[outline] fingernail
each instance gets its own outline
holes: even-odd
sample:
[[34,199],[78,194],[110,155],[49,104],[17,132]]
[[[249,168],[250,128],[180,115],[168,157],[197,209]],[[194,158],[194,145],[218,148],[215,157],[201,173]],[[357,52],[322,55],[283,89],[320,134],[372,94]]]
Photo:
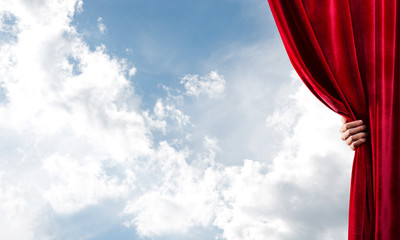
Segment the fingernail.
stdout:
[[361,120],[359,120],[359,123],[362,124],[364,122]]

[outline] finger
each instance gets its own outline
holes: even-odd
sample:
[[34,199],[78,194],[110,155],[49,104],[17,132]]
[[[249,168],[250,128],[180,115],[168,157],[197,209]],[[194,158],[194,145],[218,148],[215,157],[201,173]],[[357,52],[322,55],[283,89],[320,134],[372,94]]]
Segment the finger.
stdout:
[[366,139],[364,138],[362,138],[354,142],[350,145],[351,150],[355,151],[353,150],[355,150],[360,146],[366,142]]
[[354,128],[349,129],[342,133],[342,140],[346,140],[351,136],[358,133],[365,131],[367,129],[366,125],[361,125],[363,126],[359,126]]
[[354,142],[362,138],[366,138],[368,135],[368,133],[366,132],[362,132],[352,135],[346,139],[346,144],[349,145],[350,145]]
[[364,123],[363,122],[362,120],[356,120],[358,121],[354,121],[347,123],[343,124],[340,129],[341,132],[344,132],[352,128],[360,126]]
[[347,122],[347,120],[344,116],[343,118],[342,116],[341,121],[343,124]]
[[361,120],[356,120],[358,121],[354,121],[346,123],[341,126],[341,131],[343,132],[349,129],[359,126],[363,125],[363,121]]

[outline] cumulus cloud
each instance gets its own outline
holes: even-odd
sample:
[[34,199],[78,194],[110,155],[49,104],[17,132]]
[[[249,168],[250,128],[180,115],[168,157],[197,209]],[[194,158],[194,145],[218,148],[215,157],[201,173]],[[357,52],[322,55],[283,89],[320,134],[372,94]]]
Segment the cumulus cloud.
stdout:
[[128,73],[129,77],[132,77],[136,74],[137,70],[135,67],[133,67],[129,69]]
[[[163,129],[163,120],[171,119],[181,126],[189,124],[189,118],[176,105],[160,99],[155,105],[152,117],[141,109],[133,87],[127,77],[133,78],[137,70],[124,60],[108,56],[106,46],[101,45],[91,50],[71,24],[73,16],[82,6],[82,1],[61,1],[63,2],[45,1],[40,4],[23,1],[11,1],[1,4],[1,12],[14,17],[16,21],[8,23],[2,18],[2,30],[6,30],[14,37],[1,44],[0,83],[5,97],[0,105],[0,128],[3,132],[0,140],[7,148],[2,149],[2,187],[6,181],[9,187],[2,189],[0,207],[3,214],[0,221],[4,223],[0,236],[22,239],[50,238],[42,224],[46,221],[34,223],[49,207],[55,215],[69,215],[77,213],[106,199],[119,199],[128,197],[137,192],[139,197],[133,204],[127,204],[126,211],[134,214],[136,226],[143,235],[166,231],[178,232],[178,228],[149,230],[148,218],[155,214],[151,208],[144,208],[146,202],[165,200],[156,206],[169,206],[170,198],[177,200],[176,209],[181,209],[182,214],[178,223],[184,225],[183,230],[195,225],[205,225],[212,217],[202,199],[196,199],[187,187],[178,194],[171,196],[148,192],[153,186],[157,189],[169,188],[176,191],[172,186],[178,186],[181,181],[189,181],[193,186],[202,179],[196,169],[187,164],[183,151],[177,151],[165,142],[154,148],[150,132],[151,127],[158,122]],[[187,199],[195,201],[198,206],[197,210],[189,216],[184,215],[192,206],[187,203]],[[33,211],[28,202],[37,203]],[[160,216],[159,222],[163,223],[166,219]],[[182,179],[175,179],[174,172]],[[203,214],[202,218],[198,218],[199,213]],[[147,166],[159,166],[154,169]],[[144,190],[137,186],[146,186]],[[30,189],[35,189],[34,195]]]
[[98,23],[98,28],[101,34],[105,34],[107,30],[107,28],[105,24],[103,23],[103,19],[102,17],[98,17],[97,21]]
[[[267,119],[268,127],[272,130],[278,131],[283,135],[281,149],[271,163],[262,163],[251,160],[245,160],[243,167],[232,167],[228,172],[231,185],[223,194],[229,208],[221,209],[221,214],[217,216],[215,222],[224,232],[224,236],[228,239],[263,239],[267,237],[273,239],[339,239],[346,238],[347,230],[347,213],[351,167],[352,153],[340,140],[337,128],[340,122],[340,117],[327,109],[311,95],[304,85],[295,84],[293,93],[287,97],[289,105],[278,109]],[[296,121],[288,122],[286,118],[281,116],[297,116]],[[300,83],[300,79],[293,73],[296,82]]]
[[85,208],[99,203],[103,200],[123,197],[132,187],[133,181],[132,175],[117,167],[112,171],[107,171],[107,166],[128,166],[134,160],[153,154],[152,145],[146,120],[138,106],[138,100],[134,94],[134,89],[126,75],[132,77],[135,71],[129,67],[125,60],[111,57],[107,54],[105,45],[91,50],[71,25],[72,17],[82,6],[82,1],[66,1],[1,1],[0,6],[2,31],[7,31],[10,37],[0,45],[0,85],[3,93],[0,106],[0,127],[2,131],[1,144],[8,147],[0,149],[2,156],[1,184],[2,188],[1,195],[0,208],[3,213],[0,221],[4,223],[0,235],[8,239],[46,239],[46,234],[38,231],[45,228],[37,221],[49,205],[55,214],[73,214]]
[[154,109],[154,113],[156,117],[156,118],[161,119],[168,117],[174,120],[178,123],[179,126],[183,126],[188,124],[190,123],[189,116],[186,115],[179,109],[174,105],[166,103],[163,102],[162,99],[158,99],[155,105]]
[[[300,82],[296,74],[291,74],[297,83],[293,83],[291,95],[283,96],[291,105],[285,108],[278,108],[267,120],[268,128],[283,133],[281,148],[271,162],[263,162],[252,160],[245,160],[242,166],[225,166],[217,163],[215,151],[219,148],[216,139],[205,137],[204,142],[211,154],[199,156],[203,160],[210,158],[209,165],[188,164],[191,158],[189,153],[175,150],[164,143],[161,148],[162,160],[154,161],[153,169],[160,169],[160,176],[164,176],[162,183],[128,204],[124,213],[134,215],[133,220],[126,225],[135,225],[141,234],[147,236],[161,236],[172,232],[184,234],[195,226],[214,226],[224,231],[219,238],[232,240],[247,239],[264,239],[268,238],[280,240],[293,239],[336,239],[345,238],[347,233],[347,213],[352,152],[341,142],[337,130],[340,118],[318,102]],[[283,121],[282,116],[297,116],[297,120],[290,123]],[[172,215],[175,221],[169,220]]]
[[220,97],[223,93],[225,89],[226,81],[223,76],[219,75],[216,71],[211,71],[208,75],[204,76],[195,75],[189,74],[183,77],[180,82],[183,84],[186,90],[186,94],[198,97],[203,94],[209,97],[214,98]]
[[106,172],[102,169],[102,163],[93,159],[76,159],[63,156],[53,155],[43,160],[42,166],[49,175],[50,187],[44,192],[43,196],[50,205],[54,211],[63,214],[69,214],[74,213],[88,206],[97,204],[99,200],[106,198],[117,198],[126,194],[129,190],[128,185],[124,184],[117,176],[108,176]]
[[[125,209],[125,214],[131,214],[135,216],[132,221],[125,223],[128,225],[134,225],[142,236],[159,236],[164,234],[177,233],[183,234],[190,230],[193,226],[205,226],[209,225],[213,217],[213,203],[218,202],[218,192],[214,191],[215,183],[215,174],[211,169],[205,170],[197,168],[187,163],[188,152],[182,151],[178,151],[170,146],[166,142],[162,142],[155,156],[154,163],[151,168],[159,172],[159,184],[136,199],[128,203]],[[171,218],[175,219],[172,222]]]
[[[2,175],[0,178],[0,224],[5,227],[0,228],[0,237],[3,239],[33,239],[37,237],[45,240],[47,236],[38,234],[35,230],[40,227],[43,222],[39,215],[42,204],[33,198],[29,199],[26,198],[27,190],[21,185],[11,184]],[[30,191],[31,196],[35,196],[34,191]]]

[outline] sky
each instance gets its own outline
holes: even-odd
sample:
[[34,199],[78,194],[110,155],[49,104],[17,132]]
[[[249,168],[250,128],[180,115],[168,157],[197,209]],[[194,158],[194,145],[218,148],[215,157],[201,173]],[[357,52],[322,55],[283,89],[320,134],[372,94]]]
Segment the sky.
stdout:
[[37,240],[107,240],[111,239],[200,240],[329,240],[346,238],[350,181],[353,153],[339,138],[340,117],[326,108],[308,91],[292,68],[265,0],[172,0],[168,1],[144,0],[1,0],[0,5],[0,209],[0,239]]

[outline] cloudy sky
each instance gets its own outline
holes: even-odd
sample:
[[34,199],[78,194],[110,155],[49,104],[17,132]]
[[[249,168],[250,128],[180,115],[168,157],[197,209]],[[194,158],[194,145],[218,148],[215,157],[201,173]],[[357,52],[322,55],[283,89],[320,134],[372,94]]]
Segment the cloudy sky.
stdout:
[[292,69],[276,29],[266,0],[169,0],[1,0],[0,5],[0,227],[0,239],[17,240],[107,240],[111,239],[202,240],[214,239],[241,240],[330,240],[346,238],[350,178],[353,153],[339,140],[340,117],[328,110],[312,96]]

